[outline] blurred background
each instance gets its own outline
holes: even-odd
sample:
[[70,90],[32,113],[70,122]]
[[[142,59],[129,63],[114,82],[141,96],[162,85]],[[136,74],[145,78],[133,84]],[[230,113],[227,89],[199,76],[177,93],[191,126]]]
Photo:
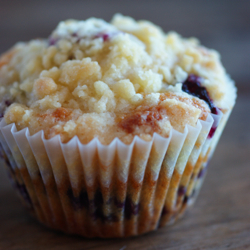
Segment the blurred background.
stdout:
[[86,19],[92,16],[102,18],[108,21],[112,18],[113,14],[119,12],[125,15],[129,15],[136,19],[144,19],[149,20],[162,27],[165,32],[172,30],[176,31],[185,37],[195,36],[207,47],[215,49],[219,51],[222,57],[222,61],[228,72],[237,83],[239,91],[245,91],[250,89],[248,82],[250,78],[250,0],[211,0],[207,1],[193,0],[127,0],[60,0],[45,0],[41,1],[31,0],[0,0],[0,53],[2,53],[13,45],[18,41],[27,41],[33,38],[42,37],[46,38],[56,26],[59,21],[71,18],[78,19]]
[[[207,47],[220,51],[222,61],[227,71],[235,81],[238,88],[238,97],[236,105],[213,157],[207,178],[202,189],[198,203],[196,213],[201,210],[200,217],[195,214],[184,220],[184,227],[180,222],[180,227],[169,231],[169,239],[175,239],[168,244],[179,244],[178,250],[188,242],[193,242],[206,245],[203,249],[216,249],[224,242],[227,249],[250,249],[250,244],[246,243],[250,234],[250,198],[249,194],[250,186],[249,178],[250,172],[249,164],[250,160],[250,50],[250,0],[212,0],[206,1],[194,0],[67,0],[0,0],[0,54],[7,50],[18,41],[27,41],[33,38],[48,37],[59,21],[71,18],[84,20],[90,17],[98,17],[109,21],[115,13],[119,12],[137,19],[144,19],[149,20],[158,25],[166,32],[174,30],[186,37],[195,36]],[[73,238],[57,236],[31,220],[25,210],[21,208],[0,161],[0,249],[35,249],[38,241],[42,249],[57,249],[60,242],[60,249],[83,249],[82,241]],[[141,237],[127,243],[106,241],[106,245],[110,245],[110,249],[124,249],[122,244],[130,244],[129,249],[166,249],[166,237],[163,229],[162,234],[152,234],[148,236],[148,241]],[[85,241],[86,249],[103,249],[101,248],[94,248],[95,244],[103,245],[103,241],[98,242],[94,241]],[[176,240],[176,233],[184,230],[180,238]],[[198,241],[196,235],[202,235],[203,243]],[[52,241],[54,242],[56,248],[48,248]],[[208,216],[204,216],[203,211],[208,211]],[[157,248],[161,243],[164,248]],[[32,231],[33,238],[28,237]]]

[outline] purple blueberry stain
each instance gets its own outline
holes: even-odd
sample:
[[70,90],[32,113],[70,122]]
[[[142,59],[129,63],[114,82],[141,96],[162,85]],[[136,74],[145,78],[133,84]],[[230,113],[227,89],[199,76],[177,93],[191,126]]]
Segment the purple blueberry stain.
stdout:
[[57,45],[55,44],[58,42],[59,38],[49,37],[48,42],[49,46]]
[[212,113],[216,115],[219,114],[219,108],[218,108],[214,106],[211,110]]
[[75,38],[77,40],[74,40],[74,42],[79,43],[81,39],[85,38],[80,36],[79,35],[77,32],[73,32],[71,35],[71,37]]
[[114,202],[115,206],[119,209],[123,209],[125,206],[125,202],[123,201],[119,201],[115,196]]
[[106,33],[98,33],[98,34],[93,37],[96,38],[102,38],[104,42],[108,41],[110,38],[110,34]]
[[[213,137],[216,131],[217,127],[217,125],[213,124],[209,132],[208,137],[210,139]],[[213,107],[212,112],[212,113],[216,115],[219,114],[219,109],[217,107]]]
[[178,190],[178,195],[181,196],[185,195],[186,191],[186,187],[182,186],[180,186]]
[[[95,193],[94,199],[90,201],[90,205],[91,215],[92,219],[95,220],[99,219],[100,220],[104,223],[113,221],[118,221],[118,217],[113,213],[109,214],[110,215],[105,215],[103,209],[104,202],[101,190],[97,190]],[[109,199],[106,203],[107,205],[112,203],[113,199]]]
[[[87,192],[83,189],[78,196],[74,196],[73,192],[71,188],[69,188],[67,192],[67,196],[68,196],[75,211],[81,209],[85,207],[86,209],[90,211],[91,218],[94,220],[101,220],[103,223],[113,221],[117,221],[118,219],[119,218],[112,213],[108,215],[104,215],[103,210],[104,201],[103,198],[102,194],[100,190],[95,191],[94,199],[90,200],[89,200]],[[111,203],[112,201],[110,200],[106,203]]]
[[126,197],[125,205],[124,214],[125,218],[129,220],[133,215],[137,215],[139,212],[139,204],[135,204],[129,196]]
[[205,174],[206,172],[206,168],[204,168],[200,170],[197,177],[198,177],[198,179],[202,178]]
[[98,190],[95,192],[94,199],[92,200],[90,200],[90,207],[92,218],[95,220],[99,219],[103,220],[104,219],[103,208],[103,198],[102,194],[100,190]]
[[10,100],[5,100],[4,102],[6,107],[9,107],[13,102]]
[[6,97],[1,101],[0,108],[1,106],[0,111],[1,109],[0,114],[0,118],[4,117],[4,115],[6,108],[10,106],[13,102],[14,101],[10,99],[6,99]]
[[210,139],[213,137],[217,128],[217,126],[212,126],[209,132],[208,137]]
[[86,191],[85,190],[81,190],[80,194],[78,196],[74,196],[73,192],[71,188],[69,188],[67,192],[67,196],[68,196],[72,205],[75,210],[79,210],[83,208],[84,207],[88,208],[89,204],[88,196]]
[[129,196],[127,196],[125,201],[120,201],[119,202],[117,198],[110,198],[108,201],[104,202],[103,196],[101,190],[99,189],[96,190],[95,194],[93,199],[89,199],[86,191],[82,190],[78,196],[74,196],[72,188],[67,189],[67,195],[74,210],[79,210],[83,208],[85,208],[89,211],[90,215],[93,220],[99,220],[103,222],[101,223],[115,222],[119,220],[118,215],[117,217],[116,213],[111,213],[107,215],[105,215],[103,209],[105,204],[107,205],[111,205],[113,204],[116,208],[120,209],[124,209],[124,215],[125,219],[130,219],[133,215],[137,215],[139,212],[139,204],[134,204]]
[[171,212],[167,209],[168,208],[164,206],[161,213],[161,216],[165,216],[167,214]]
[[31,207],[32,207],[32,202],[27,190],[25,185],[23,184],[19,184],[17,181],[15,184],[16,189],[18,190],[20,194],[28,205]]

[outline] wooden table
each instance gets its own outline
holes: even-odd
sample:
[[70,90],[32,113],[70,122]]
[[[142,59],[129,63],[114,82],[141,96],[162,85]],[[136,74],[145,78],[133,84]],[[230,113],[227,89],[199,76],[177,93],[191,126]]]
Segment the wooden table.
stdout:
[[191,210],[189,210],[184,217],[174,225],[170,227],[166,227],[140,237],[125,239],[106,240],[96,239],[91,240],[73,236],[69,236],[49,230],[31,218],[21,205],[14,192],[5,173],[3,168],[0,167],[0,250],[32,250],[36,249],[61,250],[69,249],[80,250],[101,250],[130,250],[135,249],[139,250],[178,249],[250,249],[250,115],[249,95],[241,95],[238,99],[237,104],[228,123],[212,160],[210,164],[208,174],[197,201]]

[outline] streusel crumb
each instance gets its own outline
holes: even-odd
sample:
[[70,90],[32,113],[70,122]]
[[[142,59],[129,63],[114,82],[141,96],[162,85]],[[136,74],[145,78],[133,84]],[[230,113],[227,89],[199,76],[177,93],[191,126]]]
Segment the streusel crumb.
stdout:
[[[185,39],[176,33],[172,32],[166,34],[158,27],[147,21],[138,21],[118,14],[114,16],[111,24],[99,19],[91,18],[85,21],[68,20],[60,23],[48,39],[41,39],[15,45],[10,51],[0,57],[0,112],[7,123],[15,123],[18,130],[28,127],[32,135],[42,129],[47,139],[59,134],[63,142],[69,141],[76,134],[82,143],[87,143],[96,136],[104,144],[109,144],[116,136],[126,143],[130,143],[136,134],[145,140],[150,140],[155,132],[167,138],[172,128],[182,132],[186,124],[195,126],[199,118],[205,120],[208,114],[214,112],[213,107],[224,109],[230,109],[234,104],[236,92],[233,82],[227,75],[220,61],[219,54],[215,51],[202,47],[195,38]],[[204,97],[195,90],[192,94],[193,84],[203,91],[207,91]],[[187,89],[182,89],[184,81]]]

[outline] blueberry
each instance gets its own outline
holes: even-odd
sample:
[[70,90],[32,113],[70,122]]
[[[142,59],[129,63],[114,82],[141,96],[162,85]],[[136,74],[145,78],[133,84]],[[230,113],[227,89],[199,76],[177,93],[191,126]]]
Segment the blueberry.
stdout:
[[5,106],[7,106],[7,107],[11,105],[13,102],[10,100],[5,100],[4,104],[5,102]]
[[116,198],[115,197],[114,202],[115,206],[118,208],[124,208],[125,204],[125,202],[120,201]]
[[200,170],[197,177],[200,178],[202,178],[204,176],[206,172],[206,168],[204,168]]
[[125,205],[125,209],[124,214],[125,218],[129,220],[132,216],[133,215],[137,215],[139,212],[139,204],[134,204],[132,200],[128,195],[126,198]]
[[186,191],[186,187],[182,186],[180,186],[178,190],[178,195],[181,196],[185,195]]
[[192,74],[190,74],[183,84],[182,86],[182,90],[187,93],[199,98],[205,101],[209,106],[213,114],[218,114],[217,109],[214,105],[205,87],[201,86],[200,79],[201,81],[200,77]]
[[103,220],[104,219],[103,208],[103,199],[101,191],[98,189],[95,194],[94,199],[95,200],[90,201],[90,205],[92,209],[91,208],[92,212],[92,215],[93,219],[99,219]]
[[67,194],[69,198],[74,209],[77,210],[82,209],[84,207],[88,208],[89,206],[89,202],[87,192],[85,190],[81,190],[80,194],[78,195],[80,196],[75,197],[71,188],[69,188],[67,192]]
[[169,210],[164,206],[161,213],[161,216],[164,216],[169,213]]
[[4,99],[4,101],[3,99],[0,105],[1,106],[0,113],[0,118],[4,117],[4,115],[6,107],[9,107],[13,102],[13,101],[8,99]]
[[[113,213],[109,214],[110,215],[105,215],[103,212],[103,208],[104,202],[102,194],[102,192],[98,189],[95,194],[94,199],[95,200],[90,201],[90,205],[92,209],[91,210],[91,215],[94,220],[96,220],[98,219],[102,221],[102,223],[114,221],[118,221],[118,217]],[[105,203],[107,204],[111,204],[113,200],[112,198]]]
[[[197,97],[206,102],[209,106],[212,114],[218,115],[218,109],[213,103],[205,87],[202,87],[200,81],[200,77],[196,76],[197,75],[190,74],[183,84],[182,86],[182,90],[187,93]],[[208,138],[212,138],[217,128],[216,126],[212,126],[212,127],[209,133]]]
[[212,126],[212,127],[209,132],[208,137],[208,138],[212,138],[217,128],[216,126]]

